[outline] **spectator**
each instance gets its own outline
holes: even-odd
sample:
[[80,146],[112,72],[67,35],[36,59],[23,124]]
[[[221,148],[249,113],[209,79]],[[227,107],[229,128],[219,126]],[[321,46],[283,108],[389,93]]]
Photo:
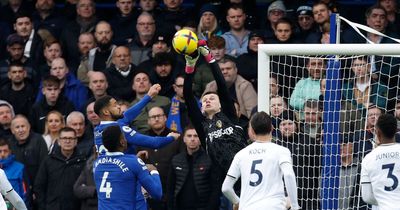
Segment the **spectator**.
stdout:
[[149,53],[151,50],[152,42],[150,42],[154,39],[156,28],[154,17],[149,13],[147,12],[143,12],[138,16],[136,25],[137,35],[133,40],[129,46],[130,47],[131,55],[132,53],[131,61],[134,65],[138,65],[142,62],[149,59]]
[[100,119],[94,111],[94,103],[96,102],[91,102],[87,105],[86,110],[86,114],[87,118],[90,123],[90,126],[87,128],[91,130],[100,123]]
[[16,0],[14,1],[8,0],[5,5],[1,7],[1,19],[5,21],[6,23],[10,24],[11,29],[12,27],[13,22],[14,24],[15,19],[19,14],[24,13],[31,13],[33,10],[34,9],[33,4],[32,2],[29,2],[21,0]]
[[157,18],[161,21],[157,22],[157,27],[161,33],[166,34],[168,33],[173,34],[177,31],[181,29],[181,28],[184,24],[185,21],[194,19],[194,18],[190,11],[184,8],[182,4],[183,4],[183,0],[163,0],[164,6],[165,6]]
[[279,128],[279,126],[281,119],[284,114],[289,115],[293,115],[293,113],[290,109],[289,111],[286,101],[281,96],[277,95],[270,97],[270,114],[272,122],[273,128],[276,128],[274,129],[272,134],[276,136],[277,134],[277,130],[275,129]]
[[322,119],[321,110],[322,110],[318,101],[313,99],[309,99],[305,102],[304,107],[304,120],[300,121],[300,132],[309,135],[312,140],[311,141],[315,143],[320,144],[322,141],[321,137],[322,133]]
[[79,35],[78,44],[79,51],[81,56],[79,65],[77,69],[77,77],[83,84],[87,85],[88,83],[88,77],[87,75],[89,71],[89,63],[88,59],[89,51],[94,48],[95,48],[96,45],[93,33],[85,32]]
[[29,188],[25,188],[28,186],[29,180],[26,173],[24,165],[18,161],[15,160],[15,156],[12,152],[9,142],[5,139],[0,138],[0,167],[5,173],[7,177],[13,188],[24,201],[26,206],[30,206],[30,198],[31,200]]
[[86,32],[93,32],[96,24],[97,20],[95,12],[95,2],[92,0],[79,0],[76,6],[77,17],[73,20],[66,24],[61,34],[60,40],[62,45],[64,48],[64,53],[65,57],[69,64],[69,66],[78,66],[80,62],[80,55],[77,43],[79,38],[80,34]]
[[64,118],[60,112],[56,111],[51,111],[47,114],[46,119],[45,126],[45,130],[43,134],[43,138],[46,143],[49,155],[53,150],[54,146],[56,145],[57,141],[59,138],[59,131],[63,128],[65,127],[65,122]]
[[176,132],[182,133],[183,129],[184,126],[189,124],[190,122],[188,115],[189,114],[187,108],[184,97],[183,96],[183,89],[184,79],[183,75],[179,75],[175,80],[173,87],[175,94],[171,99],[171,104],[169,112],[167,116],[167,121],[166,123],[168,128]]
[[14,62],[9,64],[8,77],[10,82],[4,85],[0,89],[0,99],[7,101],[12,105],[16,114],[22,114],[28,116],[30,110],[35,100],[36,91],[30,82],[26,79],[27,73],[22,63]]
[[279,0],[272,2],[269,6],[267,12],[267,20],[264,27],[263,25],[261,28],[265,27],[265,37],[268,39],[270,39],[274,37],[274,33],[276,33],[276,25],[279,19],[286,17],[286,8],[283,1]]
[[89,101],[94,101],[103,96],[107,95],[108,84],[107,79],[104,73],[102,72],[91,71],[88,76],[89,76],[89,88],[91,92],[92,98],[89,99]]
[[249,40],[247,52],[239,56],[236,61],[238,69],[238,74],[242,76],[245,79],[252,83],[253,86],[256,91],[257,89],[257,83],[258,75],[257,71],[258,67],[258,45],[260,44],[264,44],[265,42],[265,38],[262,32],[260,31],[252,31],[249,36]]
[[108,93],[112,96],[119,99],[128,101],[132,100],[134,96],[132,93],[132,80],[134,73],[135,75],[136,67],[131,63],[131,53],[128,47],[123,46],[119,46],[114,50],[112,60],[113,65],[105,71],[105,73],[108,83]]
[[33,67],[37,67],[41,63],[43,59],[42,54],[43,56],[42,50],[43,42],[42,38],[38,33],[38,32],[34,30],[33,26],[32,17],[27,14],[18,14],[14,22],[14,29],[19,36],[23,38],[25,44],[24,51],[23,55],[31,60],[32,62]]
[[[204,209],[215,210],[219,209],[219,193],[220,195],[219,181],[215,172],[215,165],[205,152],[201,147],[199,137],[196,131],[192,126],[189,125],[185,127],[183,139],[186,146],[185,150],[173,157],[169,170],[167,194],[168,202],[168,210],[199,209]],[[196,167],[200,165],[202,166],[200,170]]]
[[[137,117],[132,121],[132,125],[136,128],[137,132],[144,133],[149,130],[149,128],[147,124],[148,117],[147,113],[149,109],[155,106],[161,107],[165,107],[170,106],[170,99],[166,97],[158,95],[155,95],[151,100],[145,107],[141,112],[138,117]],[[135,98],[131,103],[132,105],[138,103],[147,93],[149,91],[152,84],[151,84],[149,75],[146,72],[142,71],[138,71],[134,77],[132,86],[132,90],[136,92],[136,96]]]
[[400,16],[398,12],[398,5],[396,0],[377,0],[377,4],[378,4],[385,9],[387,15],[386,16],[388,23],[387,27],[389,31],[396,33],[398,36],[400,32],[398,28],[400,23]]
[[296,110],[303,110],[305,101],[311,99],[318,100],[320,93],[320,80],[324,77],[326,65],[324,60],[319,58],[309,58],[307,61],[307,69],[309,74],[309,78],[304,78],[298,81],[295,86],[294,90],[290,98],[289,104]]
[[144,61],[139,64],[138,69],[146,71],[149,73],[150,73],[153,67],[153,60],[156,54],[159,53],[169,53],[171,50],[171,44],[172,42],[171,37],[164,35],[160,34],[156,34],[154,37],[154,41],[153,39],[152,44],[151,52],[149,52],[149,59]]
[[160,12],[160,10],[158,6],[158,2],[155,0],[139,0],[139,10],[143,11],[148,12],[154,16],[154,15],[158,15]]
[[23,64],[27,73],[27,78],[32,82],[35,87],[38,85],[38,80],[37,76],[36,71],[33,70],[32,66],[31,59],[28,58],[24,56],[23,51],[25,44],[24,45],[24,40],[20,36],[16,34],[11,34],[7,39],[7,49],[6,49],[8,54],[6,59],[0,61],[0,85],[4,85],[8,80],[8,72],[10,63],[17,62],[19,62]]
[[[154,199],[148,199],[149,207],[153,210],[163,210],[167,209],[167,202],[166,189],[168,177],[168,171],[171,166],[172,157],[179,153],[181,145],[181,141],[175,141],[163,147],[157,149],[153,149],[141,147],[136,148],[139,151],[146,151],[147,156],[148,157],[144,160],[146,164],[151,164],[157,167],[157,169],[159,172],[162,186],[164,194],[160,202]],[[164,111],[161,107],[152,107],[148,112],[148,124],[150,128],[146,134],[150,136],[167,136],[171,131],[166,125],[167,117]]]
[[84,166],[86,160],[85,156],[77,150],[76,151],[77,139],[74,129],[65,126],[60,132],[60,136],[59,140],[60,148],[51,153],[42,163],[35,181],[35,189],[39,205],[39,209],[57,209],[61,207],[66,210],[74,210],[79,209],[80,205],[78,198],[73,195],[73,186],[80,174]]
[[[83,109],[84,104],[88,97],[88,91],[86,87],[80,83],[80,82],[69,70],[64,59],[62,58],[57,58],[53,60],[51,67],[50,74],[57,77],[60,82],[60,90],[63,96],[65,96],[68,100],[74,104],[75,109],[79,110]],[[44,94],[41,92],[39,92],[36,101],[40,101],[43,97]]]
[[312,8],[314,20],[317,25],[318,25],[319,29],[318,31],[309,34],[305,41],[307,43],[321,43],[323,32],[323,27],[325,24],[325,29],[330,27],[330,17],[331,11],[328,6],[327,4],[322,1],[319,1],[314,4]]
[[47,115],[50,111],[54,110],[58,111],[63,115],[67,115],[74,110],[74,105],[67,99],[60,94],[60,82],[57,77],[50,75],[43,79],[41,91],[44,96],[42,99],[34,104],[30,113],[30,117],[29,117],[32,127],[33,131],[40,133],[44,133],[45,121]]
[[97,46],[89,51],[88,60],[88,66],[89,70],[99,71],[103,71],[111,66],[111,62],[114,49],[115,50],[116,46],[112,44],[112,40],[113,32],[109,23],[105,21],[101,21],[96,24],[94,35]]
[[44,29],[49,31],[52,35],[53,36],[58,39],[60,36],[63,27],[65,23],[65,19],[60,15],[60,11],[54,6],[56,6],[54,0],[37,0],[35,6],[36,10],[33,14],[33,19],[35,31],[36,30]]
[[311,7],[307,5],[302,5],[304,6],[299,6],[296,12],[297,21],[297,25],[298,25],[297,29],[295,32],[295,37],[298,38],[301,43],[304,43],[309,34],[313,32],[318,31],[318,29],[314,21],[313,12]]
[[114,32],[113,43],[117,45],[125,45],[132,42],[132,38],[133,38],[136,32],[135,28],[138,15],[139,15],[139,11],[135,10],[135,6],[136,0],[116,0],[116,6],[118,9],[118,13],[111,19],[110,23],[112,27],[112,31]]
[[88,158],[90,157],[93,151],[94,143],[93,130],[90,130],[86,128],[85,121],[85,117],[82,113],[77,111],[73,111],[68,115],[66,119],[66,123],[67,127],[70,127],[74,129],[76,133],[77,139],[77,144],[76,148]]
[[370,76],[371,69],[371,65],[369,61],[367,56],[361,56],[353,58],[351,68],[354,75],[354,79],[349,79],[349,81],[344,83],[342,89],[342,99],[350,102],[365,114],[367,108],[372,104],[376,105],[380,108],[386,108],[388,95],[388,88],[377,81]]
[[[27,118],[22,115],[16,115],[11,124],[11,128],[12,136],[9,141],[11,150],[12,150],[16,160],[22,163],[25,167],[28,178],[30,181],[26,187],[33,193],[33,183],[36,177],[41,162],[47,157],[48,151],[44,140],[41,135],[33,132]],[[34,199],[34,205],[36,202]]]
[[95,153],[93,153],[86,162],[86,163],[80,175],[76,181],[73,187],[74,194],[81,202],[80,210],[98,210],[98,201],[95,183],[94,180],[93,168],[94,162],[95,161],[97,157]]
[[177,74],[179,74],[180,70],[178,67],[176,60],[171,54],[167,53],[160,53],[156,54],[153,60],[153,70],[150,75],[151,83],[154,84],[160,84],[161,86],[161,90],[159,94],[160,96],[164,96],[170,98],[172,98],[174,94],[174,91],[172,86],[176,78]]
[[13,119],[15,115],[12,105],[6,101],[2,100],[0,100],[0,138],[8,139],[11,135],[12,134],[10,128],[12,119]]
[[208,3],[202,6],[200,10],[200,18],[199,23],[197,29],[197,35],[199,39],[206,40],[213,36],[218,36],[222,35],[222,31],[219,26],[217,16],[218,12],[216,7],[212,4]]
[[38,78],[42,78],[45,76],[50,74],[51,65],[53,60],[62,56],[62,51],[60,43],[57,40],[53,39],[48,39],[44,41],[43,45],[44,51],[43,49],[43,54],[45,59],[45,63],[41,64],[38,69]]
[[226,18],[229,25],[230,30],[222,35],[226,42],[226,53],[234,57],[237,57],[242,54],[247,52],[248,41],[250,32],[245,27],[246,14],[245,14],[243,9],[240,5],[236,4],[232,4],[228,9]]
[[295,37],[293,24],[290,19],[284,18],[278,19],[275,25],[274,36],[269,42],[272,43],[282,44],[291,43],[297,43],[298,41]]
[[[250,82],[246,80],[241,76],[237,74],[237,68],[235,62],[229,59],[221,59],[218,64],[223,75],[226,83],[229,90],[230,96],[238,102],[241,108],[240,112],[247,117],[249,117],[253,108],[257,105],[257,94]],[[213,92],[217,90],[217,85],[215,80],[207,85],[205,92]]]

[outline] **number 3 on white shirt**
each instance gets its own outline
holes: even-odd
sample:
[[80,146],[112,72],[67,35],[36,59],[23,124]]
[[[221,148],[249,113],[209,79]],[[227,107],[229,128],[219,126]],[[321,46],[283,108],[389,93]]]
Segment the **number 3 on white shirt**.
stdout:
[[106,193],[106,198],[110,198],[111,196],[112,189],[111,184],[111,183],[106,181],[107,177],[108,179],[109,172],[107,171],[105,172],[104,172],[100,186],[99,192]]

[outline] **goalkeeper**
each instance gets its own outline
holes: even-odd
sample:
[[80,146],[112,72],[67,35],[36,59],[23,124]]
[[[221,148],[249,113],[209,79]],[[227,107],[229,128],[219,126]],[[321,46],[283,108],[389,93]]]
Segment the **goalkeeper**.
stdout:
[[[230,96],[228,89],[220,69],[217,63],[211,54],[204,40],[200,40],[198,50],[191,56],[185,55],[186,65],[185,70],[186,74],[183,93],[190,119],[200,139],[202,145],[205,149],[213,162],[221,169],[218,184],[222,185],[223,180],[236,153],[246,146],[245,132],[242,127],[238,126],[238,119],[235,113],[234,101]],[[201,110],[199,109],[198,104],[193,94],[192,88],[195,66],[199,56],[199,53],[203,55],[206,61],[210,66],[218,88],[216,92],[207,92],[202,95],[201,100]]]

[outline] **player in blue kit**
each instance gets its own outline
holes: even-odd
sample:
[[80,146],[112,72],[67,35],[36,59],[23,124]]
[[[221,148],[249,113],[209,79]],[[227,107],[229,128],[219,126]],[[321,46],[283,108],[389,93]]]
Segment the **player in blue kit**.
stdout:
[[130,153],[135,150],[135,146],[141,146],[154,149],[159,148],[168,144],[179,137],[179,134],[171,132],[167,137],[152,137],[138,133],[136,131],[129,127],[130,122],[134,119],[139,115],[141,111],[152,98],[157,95],[161,88],[159,84],[154,84],[150,89],[147,94],[138,103],[131,107],[122,114],[121,109],[117,102],[113,97],[109,96],[105,96],[95,101],[94,109],[95,113],[100,117],[101,121],[99,125],[95,127],[94,131],[96,151],[101,155],[107,152],[102,144],[102,133],[105,128],[111,125],[119,125],[123,132],[128,143],[128,148]]
[[98,199],[98,210],[105,210],[115,209],[122,210],[133,210],[137,209],[136,193],[138,193],[137,188],[138,186],[142,186],[149,194],[153,199],[161,199],[162,195],[162,190],[160,178],[157,170],[152,165],[146,166],[143,161],[132,154],[126,154],[122,153],[127,149],[127,142],[119,126],[117,125],[111,125],[104,129],[102,134],[104,147],[107,149],[107,152],[96,160],[94,164],[94,175]]

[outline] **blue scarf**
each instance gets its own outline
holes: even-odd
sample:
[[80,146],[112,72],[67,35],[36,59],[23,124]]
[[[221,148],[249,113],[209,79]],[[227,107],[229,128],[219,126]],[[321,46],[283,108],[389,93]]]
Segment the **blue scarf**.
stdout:
[[176,132],[182,133],[181,120],[180,116],[180,112],[179,105],[180,107],[180,102],[175,95],[172,99],[171,101],[171,105],[166,124],[169,129]]

